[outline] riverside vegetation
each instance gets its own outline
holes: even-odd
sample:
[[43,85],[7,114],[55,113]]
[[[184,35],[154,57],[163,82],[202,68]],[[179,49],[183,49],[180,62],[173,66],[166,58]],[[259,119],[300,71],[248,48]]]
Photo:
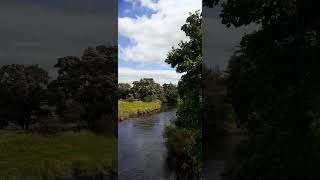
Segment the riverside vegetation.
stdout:
[[37,65],[27,65],[13,64],[5,65],[0,68],[0,154],[0,178],[29,179],[96,179],[115,179],[117,172],[117,137],[117,122],[116,118],[117,100],[117,47],[101,45],[95,48],[87,48],[81,57],[70,56],[59,58],[55,66],[58,70],[58,77],[49,81],[48,73]]
[[131,85],[126,83],[120,83],[118,86],[118,99],[119,97],[118,106],[118,120],[122,120],[133,117],[159,110],[161,107],[162,103],[167,103],[173,105],[178,103],[179,98],[177,88],[174,84],[163,84],[162,86],[154,81],[152,78],[144,78],[140,80],[133,82],[132,88]]
[[[320,117],[320,87],[319,83],[320,77],[320,65],[319,61],[320,53],[319,22],[320,18],[319,9],[312,1],[298,0],[261,0],[233,1],[204,0],[205,4],[209,6],[217,5],[221,6],[221,13],[222,23],[228,27],[232,26],[236,28],[245,26],[249,24],[257,24],[256,30],[242,37],[239,48],[230,59],[224,78],[226,92],[222,96],[227,98],[233,109],[237,125],[246,132],[246,138],[237,149],[235,157],[228,162],[224,175],[224,180],[298,180],[303,179],[308,180],[319,179],[320,159]],[[209,136],[206,140],[211,139]]]
[[202,16],[199,11],[190,14],[186,21],[186,24],[182,26],[181,30],[185,32],[189,39],[188,41],[183,41],[180,43],[178,48],[172,48],[172,51],[167,54],[166,62],[169,64],[179,73],[184,73],[181,78],[178,84],[178,90],[181,101],[178,107],[177,118],[172,124],[165,129],[164,135],[166,139],[166,143],[168,150],[169,159],[176,172],[178,180],[198,180],[202,178],[202,85],[201,81],[202,73]]

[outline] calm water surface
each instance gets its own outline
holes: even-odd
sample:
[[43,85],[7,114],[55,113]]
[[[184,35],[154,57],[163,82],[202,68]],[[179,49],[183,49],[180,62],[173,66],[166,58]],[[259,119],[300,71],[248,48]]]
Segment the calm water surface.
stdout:
[[168,107],[163,107],[161,111],[159,112],[125,120],[125,121],[119,123],[118,128],[118,158],[119,180],[174,180],[174,174],[167,165],[167,151],[164,143],[163,132],[164,128],[176,117],[176,108]]

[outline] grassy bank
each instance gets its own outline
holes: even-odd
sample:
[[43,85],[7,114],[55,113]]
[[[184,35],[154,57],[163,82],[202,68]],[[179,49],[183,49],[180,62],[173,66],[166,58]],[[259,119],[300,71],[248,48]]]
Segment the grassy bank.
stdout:
[[28,134],[11,131],[0,130],[0,177],[16,177],[16,179],[26,179],[26,177],[37,177],[41,179],[61,178],[62,179],[75,179],[83,177],[93,177],[98,175],[103,176],[109,176],[110,172],[116,170],[117,146],[116,138],[111,137],[97,136],[90,132],[84,131],[80,133],[69,132],[65,132],[53,137],[44,137],[37,135]]
[[118,120],[123,120],[127,118],[139,116],[139,115],[144,114],[158,110],[161,108],[161,101],[159,100],[155,100],[151,102],[135,101],[130,102],[128,101],[123,100],[119,100],[118,107]]

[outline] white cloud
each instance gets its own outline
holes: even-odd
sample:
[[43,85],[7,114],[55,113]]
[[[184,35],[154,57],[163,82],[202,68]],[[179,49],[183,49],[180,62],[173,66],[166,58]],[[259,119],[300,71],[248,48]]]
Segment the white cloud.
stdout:
[[152,78],[158,83],[162,84],[166,83],[170,83],[177,84],[182,74],[179,74],[177,73],[173,70],[151,70],[137,69],[122,67],[120,67],[118,73],[118,81],[121,83],[127,83],[131,84],[134,81],[139,80],[142,78]]
[[142,16],[134,18],[128,17],[122,17],[118,19],[119,33],[128,38],[131,42],[131,46],[120,49],[120,58],[126,61],[132,61],[144,64],[163,64],[167,53],[170,51],[172,46],[176,46],[182,40],[186,40],[186,36],[180,29],[184,23],[190,12],[194,12],[201,9],[202,3],[198,0],[160,0],[156,1],[150,0],[133,0],[132,3],[152,10],[155,12],[150,16]]

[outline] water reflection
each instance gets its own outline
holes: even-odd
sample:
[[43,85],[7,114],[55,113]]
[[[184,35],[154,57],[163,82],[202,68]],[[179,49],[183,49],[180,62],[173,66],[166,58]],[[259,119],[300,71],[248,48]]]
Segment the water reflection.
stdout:
[[174,179],[174,174],[168,167],[166,159],[167,157],[167,151],[164,143],[163,134],[164,129],[175,117],[176,109],[171,107],[165,107],[159,112],[135,118],[129,119],[119,123],[118,130],[119,139],[118,144],[119,180],[150,180],[154,179],[161,180],[167,180]]

